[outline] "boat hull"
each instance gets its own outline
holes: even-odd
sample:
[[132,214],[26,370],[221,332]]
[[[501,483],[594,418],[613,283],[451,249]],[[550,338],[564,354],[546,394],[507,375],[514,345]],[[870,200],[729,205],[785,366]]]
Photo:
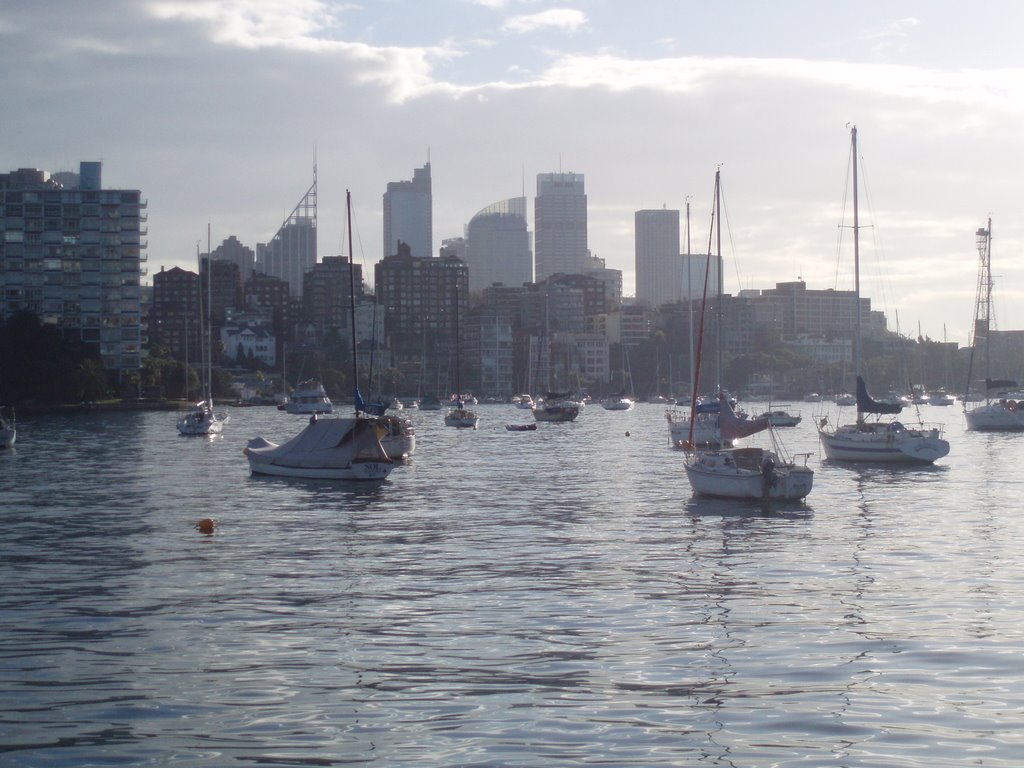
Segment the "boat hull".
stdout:
[[575,405],[568,405],[558,404],[556,405],[547,406],[541,405],[533,409],[533,414],[536,422],[570,422],[575,420],[579,413],[579,407]]
[[687,460],[685,468],[689,482],[696,495],[720,498],[756,500],[798,501],[803,499],[811,492],[813,485],[813,469],[788,463],[779,465],[764,463],[764,453],[758,450],[752,454],[744,455],[744,449],[700,453]]
[[965,418],[968,429],[974,431],[1024,431],[1024,412],[1016,408],[1011,408],[1006,404],[998,403],[985,404],[965,412]]
[[251,474],[308,479],[340,480],[353,481],[372,481],[386,479],[395,465],[389,462],[369,461],[356,461],[345,467],[303,467],[257,461],[248,453]]
[[949,443],[941,437],[941,429],[915,429],[893,428],[894,424],[854,425],[844,426],[832,431],[819,427],[819,439],[827,459],[835,461],[907,464],[929,464],[949,454]]

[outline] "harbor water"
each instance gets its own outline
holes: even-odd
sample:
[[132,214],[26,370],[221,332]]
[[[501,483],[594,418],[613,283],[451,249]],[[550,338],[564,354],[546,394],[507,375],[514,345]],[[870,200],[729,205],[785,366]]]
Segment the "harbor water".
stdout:
[[[921,407],[924,419],[945,423],[950,455],[926,467],[841,466],[822,461],[813,424],[818,405],[794,404],[804,422],[780,432],[789,451],[809,453],[816,480],[806,503],[774,506],[692,498],[679,450],[670,446],[664,405],[640,404],[625,413],[587,405],[576,422],[511,433],[505,424],[532,422],[530,413],[510,405],[481,405],[478,431],[445,428],[442,412],[405,411],[417,424],[418,451],[381,484],[347,484],[252,477],[241,449],[257,434],[279,442],[301,430],[305,419],[268,408],[235,408],[222,435],[210,439],[178,437],[173,412],[91,412],[20,417],[17,449],[0,453],[0,761],[5,766],[705,766],[1010,767],[1024,763],[1024,517],[1021,512],[1024,435],[965,432],[960,407]],[[207,516],[218,522],[212,535],[196,529]]]

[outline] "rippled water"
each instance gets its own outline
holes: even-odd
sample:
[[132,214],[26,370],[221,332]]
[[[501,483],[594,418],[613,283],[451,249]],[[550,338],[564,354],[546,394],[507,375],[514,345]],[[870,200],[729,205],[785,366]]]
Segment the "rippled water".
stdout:
[[[529,415],[510,406],[480,406],[481,428],[473,433],[443,427],[443,413],[408,412],[418,424],[419,451],[381,485],[347,485],[250,477],[241,449],[256,433],[277,440],[297,432],[303,420],[267,408],[235,409],[222,437],[178,438],[171,413],[96,413],[21,418],[17,451],[0,455],[0,764],[7,766],[165,765],[638,766],[1018,766],[1024,758],[1024,590],[1020,474],[1024,436],[965,433],[959,408],[923,408],[927,418],[945,420],[953,452],[934,467],[908,469],[832,467],[820,460],[809,405],[798,428],[782,431],[790,449],[814,452],[815,487],[806,504],[777,508],[692,499],[678,452],[669,447],[663,406],[641,405],[627,413],[588,407],[573,424],[541,424],[536,432],[506,432],[504,423],[529,421]],[[207,515],[220,521],[212,537],[194,528]]]

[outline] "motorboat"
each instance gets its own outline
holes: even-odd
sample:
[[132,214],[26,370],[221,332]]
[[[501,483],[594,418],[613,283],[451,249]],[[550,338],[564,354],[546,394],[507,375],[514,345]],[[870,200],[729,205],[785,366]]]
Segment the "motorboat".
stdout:
[[321,382],[315,379],[309,379],[299,383],[292,392],[284,409],[289,413],[306,415],[315,414],[328,414],[333,412],[333,405]]
[[798,425],[802,419],[799,413],[795,414],[791,414],[784,410],[771,410],[754,417],[759,419],[763,418],[768,420],[772,427],[794,427]]

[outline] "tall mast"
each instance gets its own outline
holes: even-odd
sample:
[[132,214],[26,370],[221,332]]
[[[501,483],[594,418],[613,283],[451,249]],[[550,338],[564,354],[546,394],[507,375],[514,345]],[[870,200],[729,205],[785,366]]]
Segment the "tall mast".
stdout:
[[358,384],[357,348],[356,323],[355,294],[352,227],[351,206],[351,195],[350,190],[346,190],[348,253],[350,291],[350,315],[353,387],[356,417],[359,413],[360,400]]
[[687,270],[687,292],[689,316],[689,343],[690,383],[694,382],[694,363],[693,326],[692,264],[690,230],[690,202],[688,197],[686,203],[686,252],[687,256],[686,260]]
[[720,196],[720,167],[715,173],[715,210],[713,215],[718,217],[716,224],[716,262],[718,290],[718,295],[716,301],[717,306],[716,341],[716,392],[722,389],[721,369],[722,365],[722,345],[723,329],[722,331],[724,284],[721,251],[721,227],[722,221]]
[[859,216],[858,193],[858,166],[857,143],[857,129],[854,125],[851,130],[853,206],[854,254],[855,282],[855,302],[854,370],[857,376],[861,376],[861,313],[860,290],[859,257]]
[[207,343],[206,348],[206,384],[207,388],[206,398],[212,408],[212,276],[211,226],[208,221],[207,246],[207,289],[206,328]]

